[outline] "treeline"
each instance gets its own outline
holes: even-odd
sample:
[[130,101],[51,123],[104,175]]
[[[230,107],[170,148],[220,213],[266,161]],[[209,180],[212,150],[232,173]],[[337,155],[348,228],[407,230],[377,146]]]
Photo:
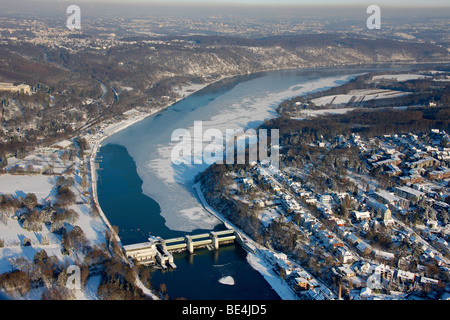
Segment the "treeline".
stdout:
[[343,135],[348,137],[353,133],[357,133],[362,136],[369,137],[384,135],[426,131],[434,128],[448,131],[450,128],[450,107],[429,108],[417,107],[406,110],[390,109],[356,109],[350,112],[344,114],[326,115],[317,116],[313,121],[294,120],[287,117],[280,117],[266,121],[262,126],[263,129],[280,129],[280,145],[293,145],[301,143],[308,143],[317,140],[322,136],[326,139],[332,139],[338,135]]
[[300,47],[326,47],[335,45],[339,45],[361,51],[362,54],[371,55],[384,49],[389,48],[397,48],[400,50],[405,50],[411,53],[419,55],[429,59],[434,54],[438,53],[443,55],[447,54],[445,49],[423,43],[415,43],[399,41],[387,39],[371,39],[363,38],[359,35],[346,34],[345,36],[341,36],[334,34],[299,34],[297,35],[279,35],[260,38],[250,38],[227,36],[203,35],[197,35],[177,37],[172,36],[162,37],[130,37],[121,39],[127,41],[156,40],[169,41],[177,39],[181,39],[208,46],[215,45],[261,47],[270,47],[279,46],[285,48],[292,49]]
[[[34,257],[31,261],[22,257],[13,259],[14,270],[0,274],[0,287],[10,298],[19,299],[30,293],[32,289],[43,288],[40,295],[40,299],[45,300],[66,300],[75,299],[75,293],[68,285],[70,273],[68,272],[69,262],[60,262],[56,256],[50,256],[43,248],[35,253]],[[83,261],[79,262],[81,290],[85,290],[89,278],[93,276],[99,275],[101,279],[96,293],[99,298],[103,300],[149,300],[142,290],[135,285],[135,272],[127,263],[109,254],[107,248],[104,246],[96,246],[90,249],[85,255]]]

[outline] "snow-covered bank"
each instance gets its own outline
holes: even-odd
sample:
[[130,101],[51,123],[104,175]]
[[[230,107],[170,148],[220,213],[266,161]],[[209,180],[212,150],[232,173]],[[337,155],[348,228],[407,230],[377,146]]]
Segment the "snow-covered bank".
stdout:
[[256,254],[248,253],[247,260],[252,267],[259,272],[274,290],[275,290],[282,300],[297,300],[299,299],[285,281],[275,274],[273,268],[267,260],[266,261],[258,251]]

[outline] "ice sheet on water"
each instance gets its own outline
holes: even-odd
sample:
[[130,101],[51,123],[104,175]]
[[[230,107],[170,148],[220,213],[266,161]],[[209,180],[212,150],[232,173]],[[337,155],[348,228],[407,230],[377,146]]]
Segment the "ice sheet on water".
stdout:
[[234,285],[235,283],[234,278],[231,276],[225,276],[218,280],[219,282],[220,283],[226,285]]

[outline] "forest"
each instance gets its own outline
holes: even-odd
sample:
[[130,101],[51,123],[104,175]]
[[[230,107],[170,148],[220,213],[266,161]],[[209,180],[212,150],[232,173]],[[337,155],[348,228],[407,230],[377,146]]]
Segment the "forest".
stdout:
[[[280,115],[287,116],[294,114],[303,108],[314,109],[318,109],[329,108],[329,106],[317,106],[310,100],[326,96],[344,94],[348,94],[353,90],[374,89],[398,91],[407,93],[407,94],[395,97],[360,101],[351,101],[342,105],[333,105],[332,107],[338,108],[345,107],[370,108],[385,107],[408,106],[415,106],[428,104],[432,102],[439,106],[444,106],[450,104],[450,87],[447,81],[439,81],[433,78],[402,81],[372,81],[372,77],[385,74],[385,72],[371,72],[356,77],[344,84],[321,91],[315,92],[285,100],[278,106],[277,110]],[[438,68],[443,72],[449,72],[449,66],[439,66]],[[434,67],[427,67],[430,71]],[[389,72],[394,74],[403,72]]]
[[433,108],[423,107],[411,107],[406,110],[387,108],[366,109],[360,108],[344,114],[325,115],[315,118],[311,121],[304,121],[292,119],[282,116],[274,119],[268,120],[263,124],[262,128],[267,129],[280,129],[280,145],[293,146],[312,142],[317,140],[322,136],[326,139],[332,139],[339,134],[348,137],[353,133],[357,133],[364,137],[415,132],[428,131],[433,128],[449,131],[450,127],[450,106]]

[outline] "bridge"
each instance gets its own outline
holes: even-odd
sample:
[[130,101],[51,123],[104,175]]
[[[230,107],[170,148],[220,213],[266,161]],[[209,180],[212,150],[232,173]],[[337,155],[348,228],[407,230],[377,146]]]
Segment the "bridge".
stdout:
[[149,237],[149,241],[147,242],[124,246],[124,250],[127,257],[143,264],[155,263],[157,262],[163,269],[167,268],[166,263],[175,270],[176,266],[173,261],[172,252],[181,252],[186,250],[192,254],[195,249],[205,248],[218,250],[221,244],[233,243],[236,238],[236,232],[233,230],[227,229],[229,230],[217,231],[195,235],[187,235],[183,237],[168,239],[163,239],[159,237]]

